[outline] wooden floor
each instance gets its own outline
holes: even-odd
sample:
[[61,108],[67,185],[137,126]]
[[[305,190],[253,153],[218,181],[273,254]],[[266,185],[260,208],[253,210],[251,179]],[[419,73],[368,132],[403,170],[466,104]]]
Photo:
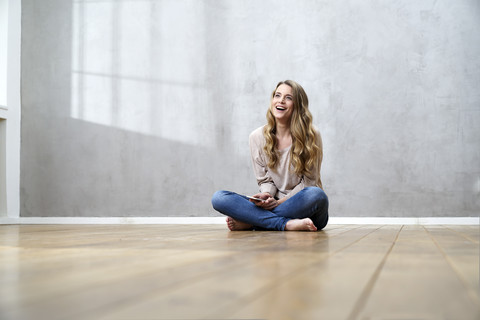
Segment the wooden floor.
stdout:
[[229,232],[224,225],[122,225],[108,226],[54,225],[30,226],[2,225],[0,231],[0,319],[266,319],[397,319],[480,319],[479,258],[479,242],[480,230],[478,226],[387,226],[331,225],[321,232]]

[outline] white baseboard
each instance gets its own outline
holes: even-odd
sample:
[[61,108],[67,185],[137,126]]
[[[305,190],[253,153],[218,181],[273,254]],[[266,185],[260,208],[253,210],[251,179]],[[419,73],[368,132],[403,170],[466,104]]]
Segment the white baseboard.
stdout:
[[[14,218],[0,217],[0,224],[225,224],[225,217],[24,217]],[[342,224],[349,225],[353,224],[358,225],[363,225],[367,224],[372,225],[480,225],[480,217],[330,217],[329,224],[342,225]]]
[[407,225],[480,225],[480,217],[330,217],[328,224],[355,224],[362,225],[366,224]]
[[21,217],[19,218],[0,218],[0,224],[225,224],[225,217]]

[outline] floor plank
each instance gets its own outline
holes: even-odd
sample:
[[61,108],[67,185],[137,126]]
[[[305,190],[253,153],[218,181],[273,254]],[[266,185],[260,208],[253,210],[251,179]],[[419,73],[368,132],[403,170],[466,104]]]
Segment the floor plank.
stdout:
[[480,302],[480,283],[479,278],[480,269],[479,258],[480,246],[477,241],[471,241],[470,237],[463,237],[460,233],[452,231],[451,229],[440,226],[429,226],[425,228],[438,248],[464,285],[466,287],[474,302]]
[[[272,286],[291,274],[296,274],[322,259],[323,256],[328,255],[329,249],[338,250],[355,241],[365,234],[371,232],[368,228],[364,228],[361,232],[357,231],[354,236],[345,236],[349,229],[333,234],[328,232],[322,233],[290,233],[268,232],[242,232],[230,233],[235,237],[249,235],[249,242],[261,242],[263,245],[260,250],[251,244],[236,253],[236,257],[247,264],[241,268],[230,269],[212,276],[190,286],[166,293],[162,291],[154,293],[148,298],[137,304],[118,309],[113,313],[106,315],[104,319],[128,319],[134,317],[147,318],[155,312],[159,318],[174,319],[178,318],[183,319],[195,318],[220,319],[228,318],[239,305],[250,299],[270,290]],[[289,255],[278,255],[288,249]],[[339,239],[330,246],[332,239]]]
[[443,226],[446,228],[458,234],[468,240],[474,243],[479,244],[480,242],[480,225],[476,226]]
[[[291,275],[288,279],[284,279],[280,284],[276,285],[266,294],[257,298],[237,312],[233,317],[242,319],[257,317],[271,319],[347,319],[355,307],[356,302],[360,297],[362,292],[374,274],[376,269],[391,246],[400,226],[383,227],[375,226],[362,229],[363,233],[351,231],[338,240],[343,245],[334,245],[335,250],[329,251],[329,255],[302,271]],[[333,238],[329,243],[336,242]],[[275,306],[282,305],[282,309]]]
[[360,319],[477,319],[480,315],[477,301],[473,301],[462,283],[426,230],[420,226],[405,226],[387,259],[362,311],[358,317]]

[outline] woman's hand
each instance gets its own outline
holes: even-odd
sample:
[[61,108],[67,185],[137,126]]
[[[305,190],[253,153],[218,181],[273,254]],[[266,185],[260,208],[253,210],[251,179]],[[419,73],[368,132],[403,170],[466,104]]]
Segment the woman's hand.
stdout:
[[259,193],[252,196],[256,198],[262,199],[262,201],[259,201],[250,199],[250,201],[254,203],[257,206],[262,208],[266,210],[271,210],[278,206],[281,202],[280,202],[274,198],[268,193]]

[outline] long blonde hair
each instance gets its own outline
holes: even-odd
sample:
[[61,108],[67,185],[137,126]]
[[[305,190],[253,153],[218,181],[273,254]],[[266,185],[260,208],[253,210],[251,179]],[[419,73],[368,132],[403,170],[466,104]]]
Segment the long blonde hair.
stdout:
[[[319,177],[319,173],[315,174],[315,170],[320,170],[317,165],[322,158],[322,142],[318,139],[314,128],[312,124],[312,116],[308,108],[308,98],[304,90],[299,84],[292,80],[286,80],[278,83],[271,96],[271,102],[279,86],[285,84],[291,87],[293,92],[293,111],[290,123],[290,128],[292,139],[292,145],[290,151],[290,162],[293,167],[295,173],[300,176],[304,175],[309,178],[313,178],[315,176]],[[266,114],[267,122],[263,132],[266,142],[264,150],[268,158],[268,167],[273,169],[277,166],[278,160],[276,130],[276,120],[272,113],[270,105]],[[316,184],[321,187],[320,178]]]

